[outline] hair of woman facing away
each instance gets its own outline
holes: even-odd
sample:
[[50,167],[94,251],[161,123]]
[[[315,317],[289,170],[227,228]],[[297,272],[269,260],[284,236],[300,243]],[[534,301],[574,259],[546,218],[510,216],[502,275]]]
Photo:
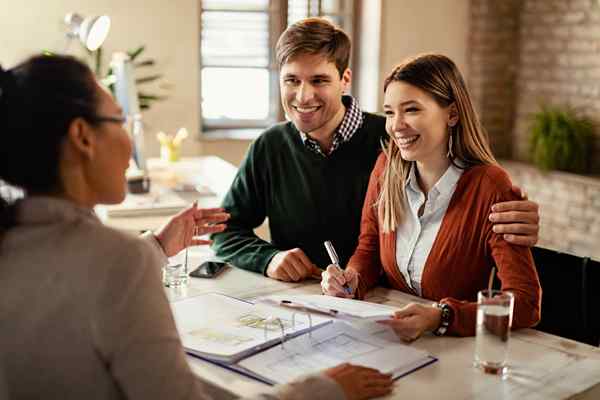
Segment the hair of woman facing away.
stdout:
[[[59,163],[61,155],[61,146],[67,134],[69,126],[75,118],[81,117],[94,124],[98,100],[94,78],[92,73],[86,65],[72,57],[37,55],[6,71],[0,65],[0,180],[24,190],[26,195],[56,193],[61,191],[59,172]],[[0,197],[0,235],[15,224],[14,208]]]
[[[455,165],[461,168],[467,168],[471,166],[496,163],[490,147],[487,134],[481,124],[475,111],[463,77],[454,62],[446,56],[434,54],[425,54],[408,59],[396,66],[384,82],[384,93],[392,82],[404,82],[420,89],[431,96],[440,107],[446,108],[454,103],[458,113],[459,119],[455,127],[449,127],[448,135],[452,137],[452,147],[450,153],[450,161]],[[385,171],[382,176],[380,195],[375,205],[377,209],[379,222],[384,232],[388,233],[394,231],[402,220],[404,213],[404,187],[410,168],[410,163],[401,158],[400,150],[394,140],[389,140],[384,150],[387,158]]]

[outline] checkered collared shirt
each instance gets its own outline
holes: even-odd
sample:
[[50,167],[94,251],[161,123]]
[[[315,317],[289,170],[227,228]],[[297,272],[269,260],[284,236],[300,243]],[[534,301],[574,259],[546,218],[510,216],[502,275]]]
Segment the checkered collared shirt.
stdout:
[[364,116],[361,111],[355,98],[349,95],[344,95],[342,98],[342,102],[346,108],[344,118],[334,134],[332,146],[327,155],[322,150],[317,141],[311,138],[305,132],[300,132],[302,140],[305,146],[311,150],[324,157],[332,154],[341,144],[349,141],[357,130],[362,126]]

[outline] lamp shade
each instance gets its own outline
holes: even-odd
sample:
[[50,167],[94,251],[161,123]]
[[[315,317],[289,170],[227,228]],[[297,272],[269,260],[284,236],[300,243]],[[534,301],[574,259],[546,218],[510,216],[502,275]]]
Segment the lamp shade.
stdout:
[[103,43],[107,36],[110,29],[111,22],[109,17],[105,15],[100,16],[84,17],[76,13],[71,13],[66,15],[65,22],[69,25],[70,29],[67,36],[74,37],[78,37],[80,40],[88,50],[93,51],[97,50]]

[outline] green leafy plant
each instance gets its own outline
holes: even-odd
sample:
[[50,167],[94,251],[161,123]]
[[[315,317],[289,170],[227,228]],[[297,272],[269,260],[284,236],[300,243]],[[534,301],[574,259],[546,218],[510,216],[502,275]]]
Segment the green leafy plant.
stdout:
[[[94,72],[97,79],[115,95],[115,84],[116,78],[110,66],[104,75],[103,60],[103,50],[101,46],[95,51],[90,51],[78,41],[83,51],[87,53],[87,60],[84,60]],[[154,94],[140,89],[140,87],[159,80],[164,77],[162,74],[154,74],[136,78],[136,86],[138,93],[138,99],[141,110],[147,110],[155,101],[164,100],[168,96]],[[138,59],[145,50],[145,46],[142,45],[137,48],[127,52],[136,71],[141,68],[155,66],[155,60],[150,58],[139,60]],[[48,56],[52,56],[58,53],[45,49],[41,52]]]
[[[143,86],[159,80],[163,78],[163,74],[153,74],[136,78],[136,85],[138,92],[139,105],[142,110],[147,110],[156,101],[163,100],[168,97],[151,93],[142,89]],[[102,54],[102,46],[94,52],[89,52],[94,61],[94,70],[96,75],[102,82],[111,91],[114,96],[115,92],[115,77],[111,68],[103,75]],[[136,71],[142,68],[154,66],[156,61],[150,58],[140,59],[140,57],[145,50],[145,46],[143,45],[135,49],[127,51],[133,66]]]
[[532,160],[537,166],[544,170],[554,169],[578,173],[583,173],[587,171],[592,137],[594,129],[592,122],[588,119],[578,115],[572,108],[563,108],[554,106],[542,105],[540,111],[534,114],[530,134],[530,152]]

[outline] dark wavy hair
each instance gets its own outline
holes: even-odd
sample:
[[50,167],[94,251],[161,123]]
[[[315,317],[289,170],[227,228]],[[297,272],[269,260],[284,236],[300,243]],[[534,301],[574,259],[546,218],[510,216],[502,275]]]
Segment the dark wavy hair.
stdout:
[[[24,190],[26,195],[55,193],[60,191],[59,163],[61,155],[61,145],[73,120],[81,116],[93,125],[99,100],[93,75],[89,68],[79,60],[69,56],[37,55],[6,71],[0,65],[0,180]],[[0,234],[15,224],[14,208],[0,197]]]

